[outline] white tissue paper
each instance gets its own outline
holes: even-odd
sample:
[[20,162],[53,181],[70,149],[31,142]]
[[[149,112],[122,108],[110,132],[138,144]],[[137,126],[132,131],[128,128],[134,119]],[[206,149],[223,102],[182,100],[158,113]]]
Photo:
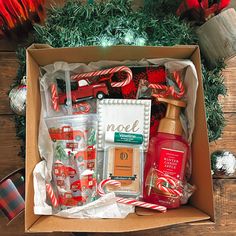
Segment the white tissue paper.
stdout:
[[56,216],[59,216],[69,218],[124,218],[130,213],[134,213],[134,206],[122,204],[116,202],[116,197],[114,193],[109,193],[95,201],[81,207],[75,207],[65,210],[63,210],[56,214]]
[[[115,193],[109,193],[95,201],[94,201],[83,206],[73,207],[68,209],[62,210],[58,212],[52,209],[47,203],[46,183],[51,183],[52,179],[53,151],[52,142],[51,142],[47,127],[44,120],[46,117],[45,107],[42,103],[39,130],[39,141],[38,146],[42,161],[37,164],[33,172],[34,184],[34,213],[38,215],[51,215],[53,214],[57,216],[71,218],[124,218],[130,213],[134,213],[134,208],[133,206],[116,203]],[[194,109],[196,101],[196,93],[198,85],[197,73],[193,63],[189,60],[163,59],[144,59],[140,61],[108,61],[92,62],[87,65],[82,63],[69,64],[64,62],[57,62],[51,65],[46,66],[43,68],[44,74],[39,78],[42,86],[44,79],[60,70],[71,71],[78,73],[93,71],[97,70],[105,66],[108,67],[112,67],[120,65],[134,66],[163,65],[170,71],[186,69],[185,77],[183,78],[186,89],[185,99],[189,101],[188,102],[185,112],[181,117],[182,124],[186,138],[191,144],[191,138],[194,127]],[[98,170],[97,176],[102,176],[102,168],[100,171],[101,164],[103,161],[103,156],[99,153],[97,162]],[[42,99],[43,102],[46,99]]]

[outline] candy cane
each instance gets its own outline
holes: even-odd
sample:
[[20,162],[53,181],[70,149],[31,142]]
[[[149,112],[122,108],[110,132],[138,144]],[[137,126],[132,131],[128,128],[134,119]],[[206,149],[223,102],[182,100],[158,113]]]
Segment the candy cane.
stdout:
[[149,88],[161,90],[163,90],[166,92],[162,94],[154,94],[151,96],[156,97],[166,97],[170,95],[177,99],[182,98],[185,92],[185,91],[182,80],[180,78],[180,74],[178,72],[174,72],[173,75],[174,78],[177,85],[179,89],[179,91],[178,93],[176,92],[174,87],[173,86],[169,86],[169,87],[164,85],[156,84],[149,84]]
[[126,199],[126,198],[117,197],[116,200],[119,203],[121,203],[135,206],[149,209],[161,211],[159,212],[166,212],[166,207],[159,205],[150,203],[142,202],[144,201],[139,201],[135,199],[129,198]]
[[[176,181],[171,178],[159,177],[157,180],[156,185],[155,183],[156,189],[157,187],[160,191],[164,192],[181,197],[183,195],[180,191],[176,189],[177,187]],[[170,187],[172,188],[168,187],[163,186],[163,183],[167,183],[172,186]]]
[[122,87],[130,83],[133,77],[131,69],[125,66],[118,66],[120,67],[116,67],[108,69],[91,72],[80,74],[75,75],[70,78],[77,81],[83,78],[94,77],[103,75],[107,75],[123,71],[127,73],[127,77],[126,80],[119,82],[112,82],[111,85],[113,87]]
[[120,188],[121,184],[119,181],[108,179],[104,179],[106,180],[102,180],[98,186],[97,189],[97,191],[100,196],[104,196],[106,194],[104,190],[104,187],[109,184],[110,185],[114,186],[115,187]]
[[54,192],[51,185],[50,184],[46,184],[46,190],[49,197],[53,206],[53,207],[57,208],[59,205],[58,201]]
[[57,91],[56,84],[53,83],[51,86],[52,103],[53,108],[55,111],[59,111],[59,107],[58,100]]
[[[116,201],[119,203],[121,203],[136,206],[144,208],[152,209],[153,210],[157,210],[161,212],[166,212],[167,208],[166,207],[155,204],[147,203],[142,201],[136,200],[138,199],[128,198],[116,197]],[[119,181],[108,179],[104,179],[106,180],[102,180],[98,186],[97,191],[100,196],[104,196],[105,195],[105,191],[104,190],[105,186],[109,184],[120,188],[121,184]]]

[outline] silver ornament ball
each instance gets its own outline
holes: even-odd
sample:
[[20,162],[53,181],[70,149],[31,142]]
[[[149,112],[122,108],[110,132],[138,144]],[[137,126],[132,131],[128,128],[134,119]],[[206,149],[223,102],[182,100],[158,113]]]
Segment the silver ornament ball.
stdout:
[[218,175],[232,175],[235,173],[236,169],[236,159],[234,154],[228,151],[224,151],[217,151],[213,152],[211,156],[213,163],[213,174]]
[[22,84],[20,85],[15,87],[10,91],[9,96],[10,102],[10,106],[13,111],[14,112],[19,115],[25,115],[26,111],[26,98],[27,92],[26,85]]

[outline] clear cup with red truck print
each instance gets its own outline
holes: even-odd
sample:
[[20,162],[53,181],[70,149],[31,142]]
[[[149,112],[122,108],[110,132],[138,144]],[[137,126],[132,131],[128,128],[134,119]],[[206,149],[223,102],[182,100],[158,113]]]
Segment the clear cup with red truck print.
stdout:
[[65,209],[77,206],[82,206],[94,200],[96,193],[96,159],[97,155],[96,144],[96,135],[97,119],[96,115],[90,115],[79,115],[59,117],[49,118],[45,119],[48,129],[49,135],[51,139],[53,147],[53,168],[52,166],[53,183],[56,188],[58,197],[58,201],[61,209]]

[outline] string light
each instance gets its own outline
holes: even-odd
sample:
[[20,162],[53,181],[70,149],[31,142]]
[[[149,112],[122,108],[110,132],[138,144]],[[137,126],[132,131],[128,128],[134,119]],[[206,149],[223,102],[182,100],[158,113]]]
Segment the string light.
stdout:
[[146,39],[141,37],[140,37],[136,39],[135,44],[135,45],[140,46],[144,46],[146,43]]
[[124,41],[126,44],[130,44],[133,43],[134,39],[134,33],[131,31],[129,31],[125,34]]
[[99,44],[100,45],[103,47],[106,47],[114,45],[114,39],[109,38],[105,37],[102,37]]

